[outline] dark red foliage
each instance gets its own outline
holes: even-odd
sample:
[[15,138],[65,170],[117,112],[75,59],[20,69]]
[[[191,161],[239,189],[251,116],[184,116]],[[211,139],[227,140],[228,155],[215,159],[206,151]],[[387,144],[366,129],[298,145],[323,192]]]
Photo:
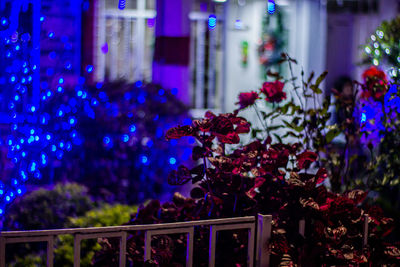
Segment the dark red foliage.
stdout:
[[168,183],[171,185],[183,185],[190,181],[192,178],[190,171],[187,167],[181,165],[181,166],[178,167],[178,170],[174,170],[169,174],[168,179]]
[[299,170],[300,169],[307,169],[311,164],[312,163],[316,161],[318,157],[318,154],[314,152],[308,151],[306,151],[302,153],[297,155],[297,161]]
[[278,81],[272,82],[265,82],[260,90],[266,97],[266,101],[269,102],[274,103],[278,103],[285,99],[286,99],[286,94],[283,90],[285,84],[277,80]]
[[316,176],[315,174],[317,180],[316,183],[319,184],[320,184],[325,181],[328,177],[328,173],[326,169],[324,168],[320,168],[316,174]]
[[[191,169],[181,166],[168,177],[168,181],[172,184],[180,185],[192,181],[191,199],[175,194],[172,202],[161,205],[158,201],[152,202],[145,207],[141,207],[130,223],[134,224],[171,222],[255,215],[259,213],[273,215],[273,231],[270,245],[272,266],[293,266],[301,264],[303,266],[356,266],[377,259],[374,263],[386,259],[394,260],[399,257],[398,248],[383,243],[381,238],[392,231],[393,221],[384,217],[380,210],[373,207],[365,211],[361,206],[367,193],[356,189],[341,195],[330,192],[322,184],[329,174],[323,167],[314,172],[307,170],[317,159],[317,154],[311,151],[299,152],[300,148],[299,144],[272,144],[271,137],[264,140],[256,140],[244,146],[232,146],[240,141],[239,134],[249,132],[250,124],[236,114],[224,114],[218,115],[208,112],[205,119],[194,121],[191,127],[177,127],[169,134],[173,137],[191,135],[197,139],[199,145],[193,149],[193,159],[202,163]],[[246,253],[246,234],[242,235],[226,232],[221,242],[218,262],[220,266],[244,266],[247,260]],[[185,255],[185,238],[181,236],[172,241],[180,245],[154,250],[154,258],[159,266],[175,266],[185,260],[176,255]],[[197,256],[195,258],[196,266],[207,266],[208,240],[208,229],[196,229],[195,247]],[[131,236],[128,242],[129,247],[135,248],[135,253],[130,252],[130,260],[141,267],[143,255],[144,237],[142,233]],[[362,231],[366,212],[370,213],[370,232],[374,241],[369,248],[362,248]],[[301,236],[298,231],[299,223],[302,219],[306,220],[305,237]]]
[[194,128],[190,126],[177,126],[179,127],[175,127],[168,130],[166,134],[166,138],[167,140],[174,139],[178,139],[185,136],[192,136],[194,132]]

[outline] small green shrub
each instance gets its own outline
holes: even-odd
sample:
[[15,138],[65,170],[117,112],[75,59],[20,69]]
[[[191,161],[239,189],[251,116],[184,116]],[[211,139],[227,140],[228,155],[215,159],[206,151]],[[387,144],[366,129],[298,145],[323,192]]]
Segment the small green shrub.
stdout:
[[[121,225],[129,221],[131,214],[137,211],[137,207],[118,204],[114,205],[105,204],[101,208],[88,211],[84,216],[73,218],[69,218],[68,222],[66,225],[67,227],[76,228],[94,227],[113,226]],[[73,236],[69,235],[65,235],[59,237],[55,251],[55,266],[73,266]],[[83,240],[81,244],[81,249],[82,253],[81,258],[81,266],[91,266],[93,256],[95,252],[100,250],[101,246],[97,242],[97,240],[89,239],[91,240]]]
[[94,203],[87,193],[88,191],[86,187],[75,183],[61,183],[56,185],[51,189],[41,188],[30,193],[15,201],[7,212],[4,221],[4,228],[7,230],[31,230],[50,229],[63,228],[69,217],[74,217],[81,216],[94,207]]
[[46,255],[43,255],[43,253],[39,253],[35,254],[29,254],[22,257],[16,257],[16,261],[6,266],[15,267],[35,267],[46,266]]

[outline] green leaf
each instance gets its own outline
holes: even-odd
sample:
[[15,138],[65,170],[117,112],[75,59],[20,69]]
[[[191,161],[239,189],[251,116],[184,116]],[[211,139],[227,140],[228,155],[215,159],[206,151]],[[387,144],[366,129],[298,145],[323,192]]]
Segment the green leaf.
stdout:
[[282,139],[278,134],[274,133],[273,135],[274,135],[276,139],[277,137],[277,139],[279,143],[283,143]]
[[328,144],[336,137],[341,133],[338,129],[331,129],[326,135],[326,141]]
[[291,131],[288,131],[284,136],[283,134],[282,138],[287,138],[289,136],[296,137],[294,138],[299,138],[299,135]]
[[280,128],[283,128],[285,126],[281,125],[276,125],[268,127],[267,126],[268,130],[272,131],[275,130],[276,130]]
[[317,79],[315,84],[314,85],[318,88],[319,86],[326,77],[328,73],[327,71],[326,71],[322,73]]
[[297,132],[301,132],[305,129],[304,128],[303,126],[299,126],[295,125],[292,123],[290,123],[285,120],[283,120],[283,123],[288,127],[296,131]]
[[312,71],[308,79],[307,84],[309,84],[312,80],[315,74],[314,71]]
[[321,94],[322,92],[322,90],[315,85],[311,85],[310,88],[313,92],[317,94]]

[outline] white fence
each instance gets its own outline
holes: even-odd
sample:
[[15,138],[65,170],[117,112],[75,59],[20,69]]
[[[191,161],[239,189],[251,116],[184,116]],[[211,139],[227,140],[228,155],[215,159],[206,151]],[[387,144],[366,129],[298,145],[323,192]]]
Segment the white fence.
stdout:
[[[258,218],[252,216],[246,217],[185,222],[160,224],[117,226],[112,227],[80,228],[52,230],[16,231],[0,232],[0,267],[6,267],[5,251],[7,244],[18,243],[41,242],[47,242],[47,266],[52,267],[54,259],[54,241],[57,236],[62,235],[73,235],[74,239],[74,267],[80,267],[81,241],[86,239],[103,238],[120,238],[119,257],[119,266],[124,267],[126,264],[126,246],[128,233],[136,231],[145,231],[145,246],[144,261],[151,259],[151,241],[153,236],[175,234],[187,234],[186,266],[191,267],[193,263],[194,237],[194,228],[197,226],[210,226],[209,249],[209,267],[215,267],[215,261],[217,232],[231,230],[244,229],[248,229],[248,245],[247,266],[269,267],[269,241],[271,237],[272,225],[272,215],[258,215]],[[363,246],[367,245],[368,229],[368,216],[365,214],[365,222],[363,232]],[[299,233],[304,236],[305,220],[299,221]]]

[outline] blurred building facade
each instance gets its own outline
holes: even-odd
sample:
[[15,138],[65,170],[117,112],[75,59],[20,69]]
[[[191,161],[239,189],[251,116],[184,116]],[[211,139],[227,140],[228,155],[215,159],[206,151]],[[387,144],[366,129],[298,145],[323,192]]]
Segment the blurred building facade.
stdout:
[[[360,45],[364,43],[373,29],[383,20],[392,18],[399,13],[399,0],[393,0],[275,0],[128,0],[124,1],[108,0],[81,0],[71,1],[31,0],[33,6],[39,6],[41,19],[48,21],[34,35],[40,35],[40,81],[45,80],[49,73],[62,72],[73,80],[83,74],[93,82],[121,80],[135,81],[142,80],[161,84],[164,88],[176,89],[180,98],[196,112],[211,109],[218,111],[230,111],[234,109],[237,96],[242,91],[257,90],[265,79],[266,68],[278,69],[271,64],[281,52],[287,52],[299,62],[306,75],[312,71],[319,74],[328,68],[330,72],[325,85],[329,89],[337,78],[344,75],[357,79],[361,70],[356,63],[360,61]],[[45,25],[51,25],[55,32],[51,32]],[[7,93],[3,90],[1,97],[6,98]],[[36,89],[34,95],[41,91]]]

